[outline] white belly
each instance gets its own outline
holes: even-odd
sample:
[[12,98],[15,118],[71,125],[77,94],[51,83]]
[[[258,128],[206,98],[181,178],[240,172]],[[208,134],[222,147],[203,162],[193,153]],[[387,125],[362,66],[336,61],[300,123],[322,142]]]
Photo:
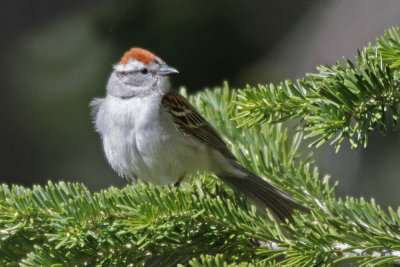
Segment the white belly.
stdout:
[[112,167],[122,176],[130,178],[137,177],[150,182],[160,184],[174,183],[183,175],[199,169],[208,170],[210,165],[207,154],[208,150],[205,146],[191,136],[187,136],[178,131],[172,121],[172,117],[166,112],[160,112],[159,103],[162,96],[154,97],[123,99],[108,96],[100,105],[96,120],[97,131],[102,135],[104,150],[107,158]]

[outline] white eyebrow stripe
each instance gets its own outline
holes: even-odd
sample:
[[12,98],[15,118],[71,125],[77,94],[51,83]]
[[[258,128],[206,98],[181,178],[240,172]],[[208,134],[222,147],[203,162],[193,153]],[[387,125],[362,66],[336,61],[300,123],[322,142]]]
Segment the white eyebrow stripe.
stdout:
[[119,71],[129,71],[138,70],[146,66],[141,62],[136,60],[134,60],[130,59],[125,65],[123,64],[115,64],[113,67],[114,70]]

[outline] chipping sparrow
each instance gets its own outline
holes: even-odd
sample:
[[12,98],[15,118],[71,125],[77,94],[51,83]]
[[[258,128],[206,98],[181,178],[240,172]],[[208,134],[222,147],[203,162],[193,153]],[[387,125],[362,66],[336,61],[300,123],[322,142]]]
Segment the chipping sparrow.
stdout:
[[158,184],[167,184],[174,183],[177,187],[187,174],[199,170],[211,171],[230,187],[249,198],[262,213],[267,208],[271,210],[277,218],[282,221],[286,218],[293,222],[292,214],[294,209],[309,211],[309,209],[298,202],[285,193],[245,168],[239,164],[235,157],[228,149],[223,140],[214,129],[195,109],[183,96],[176,92],[171,90],[168,80],[169,75],[179,73],[176,69],[167,66],[165,62],[150,52],[140,48],[132,48],[124,54],[119,63],[115,65],[107,85],[107,94],[105,98],[94,99],[91,104],[95,121],[96,131],[101,135],[105,154],[112,168],[121,176],[132,178],[139,177],[146,181]]

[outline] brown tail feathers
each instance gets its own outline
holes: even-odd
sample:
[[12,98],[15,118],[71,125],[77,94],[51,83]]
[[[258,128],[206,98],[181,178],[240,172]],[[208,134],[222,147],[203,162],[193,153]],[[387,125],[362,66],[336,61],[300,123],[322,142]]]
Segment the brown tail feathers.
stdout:
[[285,222],[286,217],[292,224],[294,221],[292,215],[295,210],[306,212],[310,212],[310,209],[297,201],[276,187],[238,164],[237,163],[237,168],[246,173],[247,177],[235,177],[231,175],[226,175],[222,174],[218,176],[221,180],[233,189],[247,197],[250,201],[254,203],[259,211],[264,212],[267,207],[281,222]]

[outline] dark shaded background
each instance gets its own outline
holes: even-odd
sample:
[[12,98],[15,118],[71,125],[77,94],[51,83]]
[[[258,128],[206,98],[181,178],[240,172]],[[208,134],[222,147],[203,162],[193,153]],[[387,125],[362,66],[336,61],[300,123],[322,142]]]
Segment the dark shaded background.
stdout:
[[[88,105],[92,98],[104,95],[105,84],[112,66],[129,46],[147,47],[181,72],[172,82],[176,87],[184,85],[192,92],[208,87],[219,86],[225,78],[234,88],[242,88],[248,83],[253,84],[279,81],[287,78],[294,79],[300,77],[320,64],[332,64],[343,56],[353,58],[357,49],[383,34],[383,30],[400,23],[400,2],[394,0],[320,1],[314,0],[284,1],[193,1],[182,0],[166,1],[102,1],[84,0],[40,1],[21,0],[6,2],[1,11],[0,22],[1,50],[0,79],[2,83],[0,103],[0,182],[28,185],[45,183],[49,179],[55,180],[82,181],[93,191],[112,185],[120,186],[127,183],[110,169],[104,158],[99,138],[93,131]],[[392,132],[386,137],[372,135],[367,149],[354,152],[345,147],[336,155],[328,145],[316,152],[321,172],[332,173],[334,180],[341,179],[338,195],[375,196],[380,203],[397,206],[399,201],[399,151],[400,145],[398,132]]]

